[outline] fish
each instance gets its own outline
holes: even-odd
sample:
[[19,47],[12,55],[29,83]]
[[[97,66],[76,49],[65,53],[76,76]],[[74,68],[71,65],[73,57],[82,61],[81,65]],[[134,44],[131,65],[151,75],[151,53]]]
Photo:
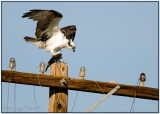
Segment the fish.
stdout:
[[49,59],[46,69],[46,73],[48,68],[51,64],[52,64],[56,62],[60,62],[60,59],[62,59],[62,53],[59,53],[59,54],[52,56],[50,60]]

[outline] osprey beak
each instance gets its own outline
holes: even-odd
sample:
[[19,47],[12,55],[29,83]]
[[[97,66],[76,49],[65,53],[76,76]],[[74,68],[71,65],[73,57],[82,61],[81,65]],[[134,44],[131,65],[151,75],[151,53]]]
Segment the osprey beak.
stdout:
[[75,46],[72,48],[73,52],[75,52]]

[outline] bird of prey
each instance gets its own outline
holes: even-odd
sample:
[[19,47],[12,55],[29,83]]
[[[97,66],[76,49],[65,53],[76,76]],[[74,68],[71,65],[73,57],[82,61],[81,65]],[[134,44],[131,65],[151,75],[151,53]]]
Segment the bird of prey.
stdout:
[[76,31],[76,26],[74,25],[68,26],[60,29],[59,30],[58,25],[63,16],[62,15],[62,14],[54,10],[44,10],[34,9],[36,10],[31,10],[28,12],[23,14],[22,18],[28,17],[30,19],[34,19],[32,20],[37,21],[37,25],[35,34],[36,38],[30,37],[28,36],[24,37],[25,41],[28,42],[32,43],[39,48],[47,50],[45,51],[47,52],[51,52],[52,56],[52,57],[48,63],[48,64],[52,64],[52,62],[56,62],[56,61],[61,59],[62,57],[60,52],[62,48],[68,48],[74,51],[75,53],[75,46],[73,42],[75,37]]

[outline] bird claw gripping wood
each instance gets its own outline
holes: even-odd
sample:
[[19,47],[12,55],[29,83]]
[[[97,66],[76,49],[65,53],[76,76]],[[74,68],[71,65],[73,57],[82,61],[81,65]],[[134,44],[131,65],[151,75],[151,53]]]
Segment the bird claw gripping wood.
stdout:
[[52,56],[52,57],[48,62],[46,69],[47,72],[48,67],[52,64],[61,60],[59,59],[62,59],[62,53],[60,53],[54,56]]

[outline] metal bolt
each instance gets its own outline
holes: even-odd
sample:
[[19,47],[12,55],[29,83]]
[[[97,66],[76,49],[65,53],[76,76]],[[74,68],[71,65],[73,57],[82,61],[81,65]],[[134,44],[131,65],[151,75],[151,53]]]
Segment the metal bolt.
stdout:
[[61,79],[60,82],[62,86],[66,85],[66,80],[65,79]]

